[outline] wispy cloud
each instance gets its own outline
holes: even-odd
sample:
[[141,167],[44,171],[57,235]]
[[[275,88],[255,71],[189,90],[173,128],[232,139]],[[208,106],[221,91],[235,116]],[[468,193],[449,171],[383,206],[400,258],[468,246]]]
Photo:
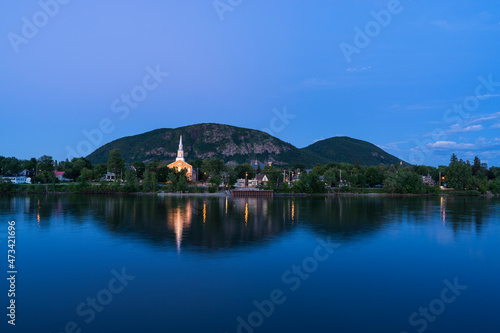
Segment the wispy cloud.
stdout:
[[467,143],[452,141],[439,141],[432,143],[427,144],[426,147],[437,151],[450,151],[450,152],[458,150],[467,151],[462,154],[467,154],[472,156],[481,154],[484,157],[486,152],[490,152],[489,156],[491,156],[491,152],[495,152],[500,150],[496,150],[500,147],[500,140],[495,139],[493,140],[488,140],[484,137],[480,137],[473,143]]
[[[457,124],[454,124],[447,129],[438,134],[441,136],[446,136],[454,134],[462,133],[473,132],[484,130],[484,129],[483,125],[479,124],[475,125],[465,126]],[[433,136],[437,133],[427,133],[425,136],[427,137],[432,136]]]
[[492,129],[500,129],[500,123],[498,123],[493,125],[489,128]]
[[311,78],[302,82],[301,85],[306,87],[313,88],[331,88],[335,86],[336,86],[336,82],[332,80],[325,79],[319,78]]
[[365,66],[367,67],[357,68],[347,68],[346,71],[349,72],[362,72],[368,70],[369,70],[373,67],[369,66]]
[[427,148],[431,149],[444,150],[452,150],[450,149],[459,150],[463,150],[474,149],[474,144],[464,143],[459,143],[452,141],[437,141],[437,142],[426,144]]
[[466,20],[459,20],[451,21],[443,19],[438,19],[430,21],[429,24],[436,27],[446,31],[454,32],[467,31],[475,31],[499,29],[498,22],[492,16],[489,12],[484,11]]
[[476,97],[480,99],[484,99],[491,98],[500,97],[500,94],[486,94],[482,95]]
[[402,150],[398,147],[398,146],[402,144],[406,144],[410,141],[406,140],[408,141],[403,141],[387,143],[383,145],[376,145],[380,148],[385,150],[400,151]]
[[446,30],[452,30],[452,29],[447,20],[435,20],[430,22],[432,26],[433,25],[442,28]]

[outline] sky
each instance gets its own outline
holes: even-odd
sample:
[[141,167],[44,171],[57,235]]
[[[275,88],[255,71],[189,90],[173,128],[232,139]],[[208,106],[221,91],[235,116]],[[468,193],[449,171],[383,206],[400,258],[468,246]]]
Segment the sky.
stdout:
[[500,8],[494,0],[462,1],[385,0],[363,1],[354,0],[318,1],[279,0],[271,1],[222,0],[212,1],[132,0],[26,0],[2,2],[0,6],[0,110],[3,122],[0,134],[0,155],[26,159],[47,154],[57,160],[86,155],[104,144],[125,136],[135,135],[159,128],[173,128],[204,122],[221,123],[265,131],[300,148],[333,136],[347,136],[371,142],[398,157],[413,164],[437,165],[448,164],[452,152],[467,161],[477,156],[490,166],[500,166]]

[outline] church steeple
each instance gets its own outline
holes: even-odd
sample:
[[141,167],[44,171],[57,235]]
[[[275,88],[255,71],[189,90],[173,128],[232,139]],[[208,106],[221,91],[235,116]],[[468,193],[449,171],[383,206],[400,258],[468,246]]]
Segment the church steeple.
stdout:
[[184,161],[184,156],[182,140],[182,134],[180,137],[180,140],[178,152],[177,156],[176,161],[180,161],[178,160]]

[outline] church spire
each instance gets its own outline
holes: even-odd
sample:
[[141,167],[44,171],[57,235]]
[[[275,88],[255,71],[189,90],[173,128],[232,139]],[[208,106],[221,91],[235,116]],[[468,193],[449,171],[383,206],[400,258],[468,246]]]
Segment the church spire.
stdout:
[[180,137],[180,141],[179,145],[178,154],[176,160],[176,161],[180,160],[184,161],[183,145],[182,142],[182,134]]

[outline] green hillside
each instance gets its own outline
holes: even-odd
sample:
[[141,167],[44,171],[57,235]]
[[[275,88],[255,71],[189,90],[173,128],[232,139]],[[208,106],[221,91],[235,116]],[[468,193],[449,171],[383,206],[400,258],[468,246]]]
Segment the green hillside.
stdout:
[[312,166],[316,163],[324,163],[328,161],[310,152],[300,150],[292,145],[261,131],[220,124],[207,123],[188,126],[173,129],[163,128],[137,135],[118,139],[99,148],[87,157],[93,164],[106,162],[112,149],[119,148],[122,156],[127,162],[159,160],[167,162],[175,161],[180,137],[182,134],[185,157],[187,161],[198,158],[203,159],[213,157],[221,159],[226,163],[234,164],[249,163],[253,158],[262,162],[272,161],[276,166],[286,166],[301,163]]
[[261,131],[221,124],[207,123],[187,126],[173,129],[165,128],[155,130],[141,134],[118,139],[99,148],[87,157],[93,164],[106,163],[112,149],[119,148],[122,156],[128,162],[158,160],[169,163],[175,161],[180,137],[182,135],[186,161],[216,157],[229,164],[237,164],[248,163],[252,160],[258,160],[262,162],[272,161],[275,166],[292,166],[299,162],[310,168],[317,164],[326,164],[330,162],[344,162],[354,164],[356,160],[362,165],[397,164],[400,160],[372,144],[367,142],[346,137],[336,137],[320,141],[301,149]]
[[[364,165],[368,166],[382,164],[399,164],[401,160],[378,147],[368,142],[347,137],[335,137],[319,141],[307,147],[301,149],[302,151],[320,155],[330,161],[339,163],[342,162],[353,164],[357,161],[360,165]],[[404,166],[409,164],[403,161]]]

